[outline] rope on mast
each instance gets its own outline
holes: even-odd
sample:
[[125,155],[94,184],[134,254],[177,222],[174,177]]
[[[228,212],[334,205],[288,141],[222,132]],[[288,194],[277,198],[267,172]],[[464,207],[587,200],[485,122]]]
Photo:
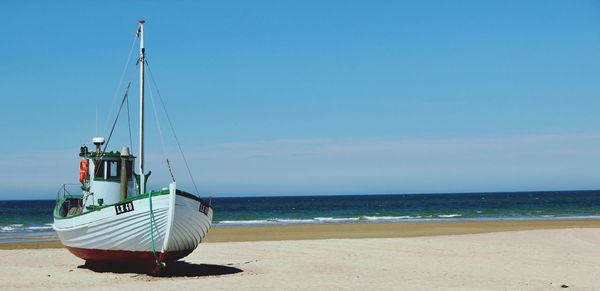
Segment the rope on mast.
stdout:
[[110,119],[109,118],[112,114],[116,100],[117,95],[120,90],[122,84],[126,73],[128,69],[132,55],[136,43],[137,37],[137,33],[132,42],[127,59],[124,66],[118,83],[114,93],[113,96],[111,104],[110,109],[106,117],[106,121],[105,128],[106,128]]

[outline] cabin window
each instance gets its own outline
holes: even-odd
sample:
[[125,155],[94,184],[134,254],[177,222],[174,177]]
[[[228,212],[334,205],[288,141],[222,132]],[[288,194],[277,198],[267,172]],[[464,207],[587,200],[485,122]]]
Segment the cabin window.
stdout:
[[119,179],[120,177],[120,161],[107,161],[107,179]]
[[97,178],[104,179],[104,161],[100,160],[94,160],[94,177]]

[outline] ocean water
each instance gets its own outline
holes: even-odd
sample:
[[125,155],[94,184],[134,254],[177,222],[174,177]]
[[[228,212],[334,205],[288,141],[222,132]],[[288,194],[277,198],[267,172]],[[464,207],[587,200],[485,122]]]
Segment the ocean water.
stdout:
[[56,235],[52,228],[52,213],[55,200],[23,200],[19,201],[0,201],[0,243],[12,242],[35,241],[39,241],[52,239],[56,239]]
[[[372,195],[328,196],[260,197],[228,198],[211,198],[214,211],[214,227],[257,225],[359,223],[375,223],[417,221],[501,220],[567,219],[571,218],[592,219],[600,219],[600,191],[561,191],[557,192],[468,193],[464,194]],[[0,242],[15,242],[56,239],[56,235],[51,228],[54,200],[31,200],[27,201],[0,201]]]

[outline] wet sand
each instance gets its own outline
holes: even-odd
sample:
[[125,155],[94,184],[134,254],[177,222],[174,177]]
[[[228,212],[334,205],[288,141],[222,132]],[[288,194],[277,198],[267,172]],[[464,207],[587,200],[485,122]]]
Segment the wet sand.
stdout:
[[[388,223],[325,224],[288,225],[280,226],[254,226],[232,227],[217,227],[210,230],[204,243],[230,242],[269,241],[296,240],[333,239],[354,238],[386,238],[411,237],[470,234],[541,229],[590,228],[600,228],[600,220],[525,220],[521,221],[502,221],[418,222]],[[44,241],[42,242],[8,243],[0,243],[0,249],[29,249],[52,248],[63,248],[59,241]]]
[[258,226],[250,227],[223,227],[210,229],[206,242],[227,242],[260,241],[301,240],[328,239],[361,238],[391,238],[470,234],[541,229],[588,228],[600,228],[600,220],[526,220],[522,221],[500,221],[420,222],[386,223],[329,224],[319,225]]

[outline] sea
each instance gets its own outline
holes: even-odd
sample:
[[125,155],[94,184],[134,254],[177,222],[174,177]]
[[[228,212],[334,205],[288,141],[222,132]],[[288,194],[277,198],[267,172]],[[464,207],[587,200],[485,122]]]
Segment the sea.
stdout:
[[[494,193],[426,194],[357,195],[323,196],[253,197],[225,198],[210,198],[214,210],[213,227],[270,225],[376,223],[435,221],[481,221],[526,220],[595,219],[600,219],[600,190],[592,191],[553,191]],[[17,201],[0,201],[0,243],[43,241],[58,239],[52,228],[52,212],[55,200],[19,200]]]

